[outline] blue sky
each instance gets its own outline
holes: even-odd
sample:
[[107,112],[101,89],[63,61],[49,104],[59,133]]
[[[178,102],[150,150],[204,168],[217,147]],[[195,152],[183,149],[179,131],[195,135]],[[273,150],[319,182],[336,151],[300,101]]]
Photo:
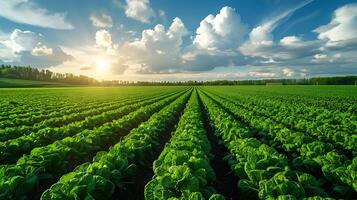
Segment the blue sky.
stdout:
[[186,80],[191,79],[202,80],[227,79],[292,78],[357,74],[357,1],[347,0],[250,0],[106,0],[63,0],[59,1],[37,0],[1,0],[0,6],[0,63],[22,65],[30,65],[42,68],[47,68],[57,72],[68,72],[87,75],[100,79],[153,80]]

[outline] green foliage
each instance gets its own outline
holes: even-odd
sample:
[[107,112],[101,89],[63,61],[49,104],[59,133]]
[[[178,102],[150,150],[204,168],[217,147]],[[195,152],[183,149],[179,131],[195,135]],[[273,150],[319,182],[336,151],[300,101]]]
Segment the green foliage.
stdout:
[[[59,199],[63,198],[68,199],[77,199],[80,195],[79,199],[83,199],[88,196],[93,196],[97,195],[97,199],[108,199],[113,195],[115,187],[124,188],[130,178],[134,176],[137,170],[135,167],[145,160],[145,158],[150,157],[151,152],[158,149],[159,145],[157,141],[160,135],[165,133],[170,126],[174,125],[177,120],[179,111],[182,110],[188,98],[189,93],[186,93],[161,111],[151,116],[149,120],[143,123],[137,128],[133,129],[125,138],[111,148],[110,151],[97,153],[97,155],[92,163],[87,163],[78,167],[73,171],[61,177],[60,181],[51,186],[51,188],[44,192],[41,199]],[[90,184],[83,182],[83,178],[91,183],[99,178],[106,183],[103,188],[103,184]],[[83,186],[89,186],[84,190],[74,190],[70,188],[80,188]]]
[[[182,92],[152,104],[140,108],[112,122],[109,122],[92,130],[85,130],[71,137],[67,137],[52,144],[46,146],[33,149],[29,155],[25,155],[19,159],[15,165],[5,165],[0,167],[0,190],[6,194],[4,198],[22,198],[27,192],[36,192],[36,186],[44,181],[51,181],[55,178],[54,175],[65,173],[70,164],[80,163],[94,152],[99,151],[114,143],[131,130],[149,118],[151,115],[160,110],[182,94]],[[104,188],[108,188],[111,184],[102,181],[102,179],[97,180],[101,180],[99,185]],[[82,193],[89,190],[78,187],[74,190]],[[98,169],[97,167],[87,169],[94,171]],[[22,190],[15,189],[20,187]],[[34,182],[33,176],[36,177]]]
[[[352,87],[310,87],[303,86],[247,87],[225,87],[202,87],[194,89],[192,95],[188,88],[180,87],[134,87],[112,88],[72,88],[0,89],[0,199],[94,199],[116,199],[115,194],[137,192],[132,190],[138,179],[142,179],[141,169],[149,170],[151,165],[154,175],[146,184],[144,194],[147,199],[168,199],[172,200],[203,199],[220,200],[226,198],[218,193],[213,186],[220,183],[222,177],[217,178],[213,167],[217,160],[211,165],[213,154],[203,121],[203,114],[208,114],[208,122],[218,140],[227,150],[226,155],[221,158],[229,164],[231,172],[226,172],[228,176],[236,176],[238,181],[230,186],[237,188],[240,199],[322,200],[341,199],[354,199],[357,195],[357,143],[356,90]],[[170,131],[175,129],[170,139]],[[139,188],[145,185],[140,182]]]
[[204,196],[204,191],[215,178],[215,174],[209,163],[209,161],[212,156],[210,153],[211,147],[209,142],[205,134],[200,107],[196,92],[194,92],[189,101],[182,117],[179,122],[176,130],[169,142],[158,158],[154,163],[153,168],[155,174],[153,178],[145,187],[145,199],[149,200],[160,199],[187,199],[191,200],[216,199],[225,199],[220,195]]
[[71,86],[62,83],[50,82],[43,81],[29,80],[18,79],[4,78],[0,78],[0,88],[15,88],[34,87],[62,87]]

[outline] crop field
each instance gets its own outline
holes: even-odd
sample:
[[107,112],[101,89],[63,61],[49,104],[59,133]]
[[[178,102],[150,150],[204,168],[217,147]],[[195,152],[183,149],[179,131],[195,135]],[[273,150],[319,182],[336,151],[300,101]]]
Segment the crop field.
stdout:
[[0,88],[21,88],[28,87],[52,87],[50,86],[57,87],[62,87],[66,86],[65,84],[50,82],[39,81],[23,80],[19,79],[1,78],[0,76]]
[[252,199],[287,200],[357,199],[357,87],[353,86],[202,86],[198,87],[178,86],[125,86],[119,87],[68,87],[0,89],[0,199],[86,200],[99,199],[193,200]]

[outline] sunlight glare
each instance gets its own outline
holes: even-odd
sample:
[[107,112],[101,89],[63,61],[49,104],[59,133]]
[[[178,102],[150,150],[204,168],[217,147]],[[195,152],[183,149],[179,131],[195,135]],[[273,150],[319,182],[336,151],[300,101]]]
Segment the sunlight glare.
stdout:
[[108,61],[104,59],[101,59],[96,62],[96,66],[97,70],[101,72],[105,72],[108,71],[109,65]]

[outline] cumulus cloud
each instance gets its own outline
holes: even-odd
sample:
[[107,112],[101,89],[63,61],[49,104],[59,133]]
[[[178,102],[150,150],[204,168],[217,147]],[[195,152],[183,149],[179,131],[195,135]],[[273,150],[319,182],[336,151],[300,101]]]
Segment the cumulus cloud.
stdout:
[[0,11],[1,9],[0,16],[1,16],[15,22],[19,23],[48,28],[59,29],[73,29],[73,25],[66,20],[66,13],[52,13],[45,9],[40,7],[32,1],[28,0],[0,0]]
[[34,56],[45,56],[52,55],[53,53],[53,49],[48,47],[45,45],[41,46],[36,46],[36,47],[32,49],[31,54]]
[[97,30],[95,38],[96,40],[96,44],[103,47],[110,47],[112,44],[111,34],[107,31],[103,29],[98,31]]
[[335,11],[331,21],[327,24],[319,27],[313,31],[318,34],[318,38],[321,40],[326,41],[325,45],[321,49],[325,51],[344,53],[352,51],[356,53],[357,49],[357,3],[353,4],[348,4],[337,9]]
[[319,33],[318,38],[321,39],[326,39],[333,42],[347,40],[354,38],[357,38],[357,4],[348,4],[335,10],[333,18],[329,24],[321,26],[314,30],[314,32]]
[[113,24],[111,16],[107,15],[103,13],[99,13],[101,14],[93,14],[90,16],[90,20],[91,20],[93,26],[100,28],[110,28],[114,25]]
[[357,52],[357,3],[345,5],[335,10],[331,20],[328,24],[320,26],[313,31],[318,34],[318,39],[325,43],[320,47],[321,52],[315,55],[311,59],[311,63],[317,66],[322,66],[316,69],[316,71],[319,71],[327,70],[334,71],[329,68],[334,68],[335,74],[340,68],[342,72],[344,70],[349,70],[354,71],[350,68],[356,66]]
[[237,49],[244,40],[248,31],[247,25],[242,22],[239,14],[231,7],[223,7],[217,15],[210,14],[201,21],[199,26],[196,31],[196,34],[193,38],[192,44],[185,48],[181,56],[185,63],[187,71],[201,71],[210,70],[216,67],[225,66],[236,66],[245,64],[249,62],[250,58],[244,58]]
[[38,43],[42,43],[44,42],[44,38],[42,34],[38,34],[34,32],[30,31],[23,31],[19,29],[15,29],[10,36],[10,40],[5,40],[3,43],[9,47],[10,48],[11,48],[14,53],[19,53],[23,51],[30,51],[34,48],[35,48]]
[[126,16],[135,20],[145,23],[149,23],[151,18],[155,16],[155,12],[153,10],[150,6],[150,4],[149,0],[126,0],[125,12]]
[[244,37],[247,32],[247,26],[241,22],[241,18],[239,14],[235,12],[234,8],[228,7],[223,7],[217,15],[215,16],[211,14],[201,21],[199,26],[196,31],[196,35],[192,43],[199,48],[203,49],[212,50],[225,50],[229,49],[232,50],[236,49],[241,42],[242,42]]
[[299,45],[300,41],[301,43],[301,38],[294,36],[288,36],[286,37],[285,37],[280,40],[280,44],[286,46],[294,46]]
[[15,29],[7,40],[0,41],[7,49],[11,50],[13,54],[10,64],[28,65],[32,65],[40,67],[44,67],[55,66],[60,64],[68,60],[72,60],[74,58],[67,54],[58,46],[52,44],[46,41],[45,37],[41,34],[36,33],[31,31],[23,31],[19,29]]
[[[163,25],[156,25],[154,29],[144,30],[141,38],[131,42],[127,42],[119,48],[119,54],[125,62],[122,64],[137,73],[170,73],[190,71],[204,71],[211,70],[217,67],[231,67],[252,65],[259,66],[274,64],[282,65],[289,62],[294,59],[300,59],[320,53],[321,41],[305,41],[301,38],[296,36],[288,36],[283,38],[277,42],[273,42],[272,40],[256,42],[244,42],[248,33],[247,26],[241,20],[240,16],[233,8],[227,7],[223,7],[218,14],[214,15],[211,14],[202,20],[190,45],[182,48],[182,39],[188,32],[180,19],[177,17],[167,31]],[[279,73],[285,76],[291,76],[295,73],[286,70]],[[281,16],[286,16],[290,15],[292,11],[290,11]]]
[[177,68],[179,68],[182,62],[179,56],[182,47],[182,38],[188,34],[188,32],[184,24],[180,18],[175,18],[167,31],[164,26],[160,24],[156,25],[153,29],[148,29],[143,31],[140,39],[132,42],[127,42],[119,48],[119,54],[125,57],[126,63],[123,63],[123,65],[127,65],[131,67],[131,69],[140,73],[157,73],[170,72],[170,70],[181,70]]

